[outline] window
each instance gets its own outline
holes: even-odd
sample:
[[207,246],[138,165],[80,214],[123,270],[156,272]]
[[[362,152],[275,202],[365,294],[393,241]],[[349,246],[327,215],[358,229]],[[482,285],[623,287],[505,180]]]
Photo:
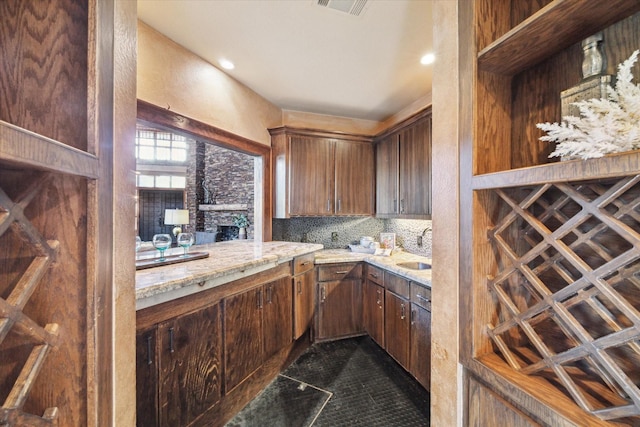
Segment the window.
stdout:
[[137,187],[142,188],[161,188],[186,189],[186,177],[181,175],[177,175],[159,174],[155,175],[151,174],[144,174],[142,173],[137,175]]
[[136,132],[136,139],[135,154],[138,161],[153,163],[183,163],[187,161],[187,139],[183,136],[167,132],[149,129],[144,129],[138,128]]

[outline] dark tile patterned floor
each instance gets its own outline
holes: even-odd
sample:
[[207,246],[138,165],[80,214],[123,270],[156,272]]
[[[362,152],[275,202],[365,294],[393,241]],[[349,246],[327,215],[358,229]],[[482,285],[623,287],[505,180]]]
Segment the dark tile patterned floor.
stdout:
[[293,427],[312,426],[316,427],[355,426],[380,427],[401,426],[429,426],[429,394],[389,356],[367,336],[337,341],[314,344],[280,375],[271,384],[228,423],[227,427],[249,427],[266,426]]

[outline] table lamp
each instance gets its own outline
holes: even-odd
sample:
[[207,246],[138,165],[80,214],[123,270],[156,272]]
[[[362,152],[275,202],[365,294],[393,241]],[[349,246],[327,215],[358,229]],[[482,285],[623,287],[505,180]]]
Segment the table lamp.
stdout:
[[185,209],[165,209],[165,214],[164,225],[174,225],[174,228],[172,230],[173,235],[176,236],[182,232],[182,225],[189,224],[189,210]]

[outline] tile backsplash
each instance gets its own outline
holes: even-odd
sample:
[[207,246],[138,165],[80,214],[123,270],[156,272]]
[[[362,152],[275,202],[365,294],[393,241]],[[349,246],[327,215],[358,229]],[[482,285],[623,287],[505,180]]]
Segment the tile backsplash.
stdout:
[[[357,244],[362,236],[372,236],[375,241],[379,241],[379,232],[391,232],[396,233],[396,244],[409,252],[424,256],[431,257],[431,220],[380,219],[368,217],[302,217],[287,219],[273,219],[272,230],[273,240],[284,241],[303,241],[323,244],[326,249],[347,248],[349,244]],[[422,237],[423,244],[420,248],[417,243],[418,236]],[[331,239],[334,233],[334,240]]]

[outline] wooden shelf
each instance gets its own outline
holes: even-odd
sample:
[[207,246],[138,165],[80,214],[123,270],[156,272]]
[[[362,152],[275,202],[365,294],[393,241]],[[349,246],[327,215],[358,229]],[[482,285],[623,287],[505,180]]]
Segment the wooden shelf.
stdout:
[[93,179],[98,178],[98,160],[96,156],[54,140],[0,120],[0,161],[6,161],[21,166],[80,176]]
[[486,174],[477,175],[472,178],[472,189],[476,190],[533,185],[548,183],[582,180],[601,179],[636,174],[640,172],[640,151],[608,155],[598,159],[580,160],[573,160]]
[[633,0],[586,1],[582,0],[554,0],[546,6],[495,41],[478,53],[478,70],[507,75],[515,75],[618,21],[640,11],[640,2]]

